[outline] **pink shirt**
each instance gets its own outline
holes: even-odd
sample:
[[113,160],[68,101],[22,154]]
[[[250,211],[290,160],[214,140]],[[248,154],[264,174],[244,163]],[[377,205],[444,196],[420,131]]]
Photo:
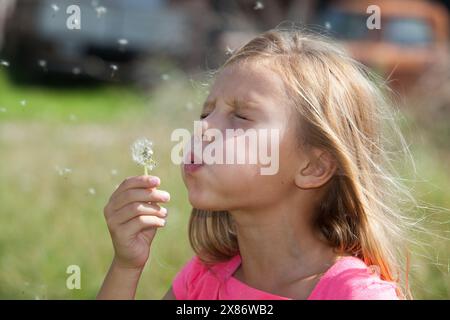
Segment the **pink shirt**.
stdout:
[[[249,286],[232,276],[241,263],[241,258],[239,254],[227,261],[216,264],[209,268],[201,262],[197,255],[190,259],[176,275],[173,281],[172,286],[175,297],[179,300],[291,300],[289,298],[265,292]],[[339,259],[324,273],[307,300],[345,300],[349,299],[366,300],[384,299],[388,300],[399,299],[395,290],[396,284],[381,280],[377,273],[372,272],[363,261],[355,257],[347,256]]]

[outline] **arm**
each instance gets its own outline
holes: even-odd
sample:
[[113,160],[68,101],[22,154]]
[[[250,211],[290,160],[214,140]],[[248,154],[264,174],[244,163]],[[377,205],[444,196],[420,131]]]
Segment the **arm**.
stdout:
[[167,210],[156,203],[163,202],[168,202],[170,197],[169,193],[156,189],[160,182],[159,178],[147,176],[128,177],[113,193],[104,209],[104,214],[114,247],[115,256],[96,299],[134,299],[137,286],[143,269],[150,255],[150,247],[157,230],[165,225],[167,214]]
[[138,283],[142,272],[142,268],[135,268],[137,269],[122,267],[117,264],[114,259],[105,278],[102,286],[96,298],[99,300],[134,299]]

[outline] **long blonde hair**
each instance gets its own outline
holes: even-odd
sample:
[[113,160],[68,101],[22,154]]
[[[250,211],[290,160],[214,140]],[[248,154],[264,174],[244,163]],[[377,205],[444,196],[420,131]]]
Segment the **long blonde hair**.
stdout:
[[[402,199],[412,199],[406,189],[399,183],[392,166],[391,151],[388,145],[393,133],[403,141],[395,123],[390,103],[377,80],[365,67],[352,59],[335,43],[323,37],[296,30],[278,30],[265,31],[232,54],[222,67],[247,61],[268,60],[267,65],[278,73],[285,83],[289,97],[299,114],[299,142],[326,150],[333,156],[338,165],[338,170],[330,182],[330,188],[318,209],[315,225],[331,246],[339,252],[356,256],[369,265],[376,266],[382,279],[404,285],[399,287],[398,294],[404,292],[408,271],[404,245],[405,229],[408,219],[402,210]],[[228,212],[207,211],[193,208],[189,223],[189,240],[194,251],[204,263],[211,264],[231,259],[239,250],[232,219]],[[382,135],[389,128],[394,130],[386,136]]]

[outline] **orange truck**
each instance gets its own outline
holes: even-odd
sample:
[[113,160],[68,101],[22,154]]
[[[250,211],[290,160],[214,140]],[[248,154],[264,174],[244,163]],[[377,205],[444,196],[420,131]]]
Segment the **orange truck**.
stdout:
[[[389,79],[391,85],[400,91],[407,90],[413,84],[435,64],[441,62],[449,56],[447,52],[449,33],[449,20],[447,8],[437,3],[425,0],[339,0],[331,3],[321,16],[322,23],[330,30],[331,35],[339,39],[356,59],[371,67]],[[368,29],[367,20],[374,13],[367,10],[370,5],[378,6],[381,18],[380,28]]]

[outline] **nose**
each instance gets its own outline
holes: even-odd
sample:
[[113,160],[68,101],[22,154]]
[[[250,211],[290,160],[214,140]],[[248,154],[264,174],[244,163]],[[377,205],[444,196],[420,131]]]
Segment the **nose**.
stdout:
[[[202,141],[204,136],[205,131],[207,130],[209,126],[207,122],[203,118],[202,120],[198,120],[195,122],[197,122],[194,126],[193,139],[198,141]],[[198,125],[198,121],[200,121],[200,125]]]
[[201,127],[202,133],[199,133],[199,137],[200,137],[206,140],[203,141],[211,141],[212,138],[211,135],[205,135],[205,131],[209,129],[214,129],[223,132],[226,127],[225,121],[224,117],[225,117],[224,111],[220,110],[217,106],[209,115],[201,120]]
[[204,119],[202,121],[201,131],[202,130],[201,136],[203,141],[208,142],[209,142],[213,139],[207,134],[204,133],[211,127],[211,126],[208,120]]

